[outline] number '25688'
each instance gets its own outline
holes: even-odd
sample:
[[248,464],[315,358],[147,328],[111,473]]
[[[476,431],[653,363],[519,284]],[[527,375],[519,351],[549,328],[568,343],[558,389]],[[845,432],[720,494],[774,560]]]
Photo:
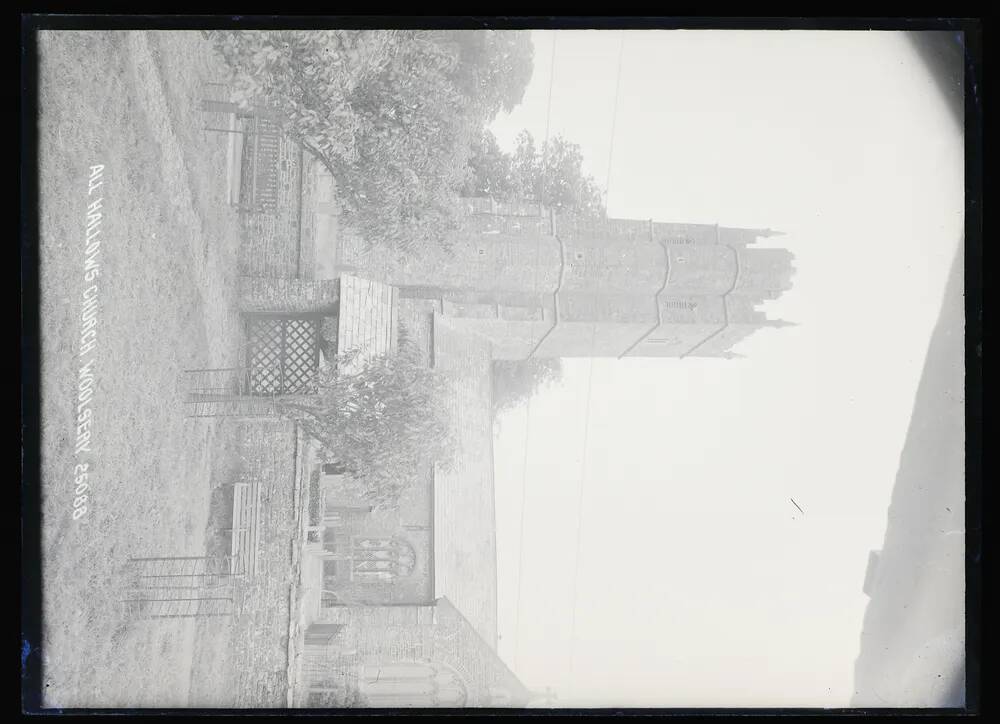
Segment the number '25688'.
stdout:
[[74,471],[74,490],[73,511],[72,516],[73,520],[77,520],[87,514],[88,510],[87,504],[88,498],[87,492],[90,486],[88,482],[89,474],[89,463],[80,463],[75,466]]

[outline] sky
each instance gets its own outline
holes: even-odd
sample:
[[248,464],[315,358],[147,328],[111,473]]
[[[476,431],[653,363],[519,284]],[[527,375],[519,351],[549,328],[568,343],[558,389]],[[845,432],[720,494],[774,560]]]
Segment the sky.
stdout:
[[787,247],[796,255],[793,289],[761,308],[798,326],[759,331],[733,349],[746,359],[565,360],[563,380],[500,418],[495,444],[500,655],[530,688],[553,688],[558,706],[848,706],[865,604],[862,586],[869,551],[881,546],[890,494],[931,332],[963,225],[963,142],[922,63],[902,34],[889,32],[719,31],[534,31],[534,73],[521,105],[491,126],[505,149],[525,127],[538,139],[559,134],[581,145],[587,169],[607,191],[610,216],[776,229],[786,233],[758,245]]

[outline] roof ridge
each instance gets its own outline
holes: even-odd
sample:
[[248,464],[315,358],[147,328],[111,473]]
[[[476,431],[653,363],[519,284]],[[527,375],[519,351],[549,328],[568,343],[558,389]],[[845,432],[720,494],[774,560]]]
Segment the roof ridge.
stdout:
[[443,595],[434,600],[434,605],[436,606],[443,602],[452,610],[457,614],[460,619],[464,622],[479,641],[486,645],[499,665],[521,688],[525,697],[529,696],[530,692],[525,684],[503,659],[495,648],[491,646],[483,638],[472,623],[462,611],[446,596]]

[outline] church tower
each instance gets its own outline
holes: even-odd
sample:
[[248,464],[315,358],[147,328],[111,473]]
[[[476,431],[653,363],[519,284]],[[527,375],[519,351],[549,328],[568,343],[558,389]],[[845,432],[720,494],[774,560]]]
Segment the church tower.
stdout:
[[392,272],[403,296],[440,300],[440,312],[452,325],[491,339],[496,359],[516,360],[537,357],[653,357],[732,356],[729,348],[758,328],[786,324],[766,317],[756,306],[791,288],[793,255],[786,250],[753,248],[757,238],[775,235],[773,231],[623,219],[592,219],[552,211],[538,205],[497,203],[489,199],[467,199],[463,224],[451,237],[451,254],[424,254]]

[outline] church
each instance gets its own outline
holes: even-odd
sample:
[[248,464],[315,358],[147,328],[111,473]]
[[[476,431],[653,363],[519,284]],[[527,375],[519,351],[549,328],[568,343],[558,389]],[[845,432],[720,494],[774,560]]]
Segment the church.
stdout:
[[[249,338],[246,365],[280,358],[283,374],[262,382],[258,394],[302,394],[308,377],[285,376],[284,370],[314,365],[336,353],[392,354],[403,337],[417,347],[424,363],[449,373],[454,383],[448,404],[459,432],[457,461],[446,470],[433,466],[392,511],[374,509],[352,491],[338,465],[324,462],[314,444],[304,439],[295,470],[303,501],[301,572],[302,625],[296,636],[291,706],[523,707],[539,701],[497,655],[497,585],[493,463],[492,361],[555,357],[733,357],[732,347],[759,328],[786,324],[757,309],[791,287],[792,255],[784,249],[755,246],[773,231],[628,219],[590,219],[532,204],[464,198],[462,222],[441,247],[405,254],[367,245],[338,219],[332,180],[320,164],[292,144],[283,142],[277,157],[278,197],[265,211],[245,215],[245,255],[241,261],[240,301]],[[280,335],[254,335],[262,321],[284,326]],[[313,329],[301,339],[287,330]]]

